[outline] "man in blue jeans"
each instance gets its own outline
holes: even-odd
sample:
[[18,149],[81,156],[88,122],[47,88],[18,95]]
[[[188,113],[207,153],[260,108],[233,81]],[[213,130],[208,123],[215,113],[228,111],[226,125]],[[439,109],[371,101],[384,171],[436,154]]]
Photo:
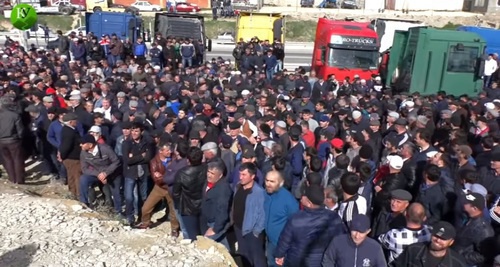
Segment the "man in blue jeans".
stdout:
[[121,182],[119,178],[120,169],[119,171],[120,161],[112,148],[105,144],[97,144],[95,137],[87,133],[81,140],[81,146],[82,150],[80,156],[80,160],[82,171],[82,175],[79,182],[80,192],[80,201],[89,207],[89,187],[99,184],[110,187],[113,197],[113,202],[115,211],[118,215],[122,213],[120,190]]
[[138,190],[137,199],[138,203],[137,207],[138,217],[141,218],[141,212],[142,206],[147,197],[149,168],[148,165],[149,161],[154,157],[155,151],[154,145],[151,140],[148,139],[143,136],[144,126],[140,123],[134,122],[131,127],[130,138],[124,141],[122,146],[123,160],[124,191],[125,203],[125,215],[130,226],[133,226],[135,222],[134,213],[134,188],[136,185]]

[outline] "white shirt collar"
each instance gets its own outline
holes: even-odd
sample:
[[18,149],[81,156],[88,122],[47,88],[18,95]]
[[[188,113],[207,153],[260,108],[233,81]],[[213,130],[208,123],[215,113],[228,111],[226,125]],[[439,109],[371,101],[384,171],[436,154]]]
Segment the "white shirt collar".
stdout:
[[99,151],[97,143],[94,148],[91,152],[92,155],[95,156],[96,156]]

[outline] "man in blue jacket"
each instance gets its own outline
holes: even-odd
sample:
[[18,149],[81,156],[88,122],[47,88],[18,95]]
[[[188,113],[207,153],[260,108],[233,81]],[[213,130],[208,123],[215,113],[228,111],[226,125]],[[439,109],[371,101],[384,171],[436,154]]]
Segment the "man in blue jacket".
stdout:
[[274,73],[275,68],[277,64],[277,59],[275,55],[273,55],[273,48],[269,48],[267,51],[267,55],[266,55],[264,60],[265,64],[266,72],[266,78],[270,81],[272,80]]
[[266,247],[267,251],[267,257],[268,267],[278,266],[275,263],[274,252],[278,243],[279,237],[289,218],[299,210],[298,203],[292,194],[283,187],[284,183],[284,179],[280,172],[276,171],[271,171],[267,173],[265,180],[266,192],[269,194],[264,203],[264,209],[266,214],[265,218],[266,218],[265,228],[267,237],[267,243]]
[[148,54],[148,50],[146,45],[143,41],[143,39],[139,37],[133,47],[133,52],[137,63],[142,64],[146,58],[147,54]]
[[355,215],[350,223],[350,234],[341,235],[334,238],[326,250],[323,257],[322,266],[325,267],[361,266],[382,267],[386,267],[387,265],[381,245],[376,240],[367,237],[371,230],[369,217],[362,214]]
[[278,244],[274,254],[277,265],[291,267],[314,266],[321,266],[323,255],[325,250],[332,239],[347,232],[345,227],[337,213],[332,212],[324,207],[324,191],[322,185],[312,185],[306,188],[304,196],[301,200],[301,204],[305,207],[304,210],[295,213],[288,221],[280,236]]
[[250,263],[250,266],[258,267],[267,265],[264,250],[264,237],[263,232],[265,224],[265,213],[263,209],[266,195],[264,190],[260,185],[255,182],[255,178],[257,171],[257,167],[252,163],[248,162],[242,164],[239,168],[240,176],[240,180],[233,198],[232,218],[234,230],[238,244],[238,253]]

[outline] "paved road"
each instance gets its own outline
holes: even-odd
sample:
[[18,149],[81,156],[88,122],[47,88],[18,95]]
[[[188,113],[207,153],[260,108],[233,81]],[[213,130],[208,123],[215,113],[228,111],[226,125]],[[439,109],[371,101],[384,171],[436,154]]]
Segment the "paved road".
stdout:
[[[289,45],[285,45],[285,69],[292,70],[300,66],[310,66],[312,58],[313,43],[293,43]],[[222,45],[213,43],[212,52],[208,52],[207,59],[215,58],[220,57],[234,61],[232,53],[234,46],[232,45]]]
[[[300,66],[310,66],[312,57],[313,43],[291,43],[289,45],[285,44],[285,66],[283,66],[289,70],[292,70]],[[207,59],[221,57],[232,62],[235,60],[232,56],[232,52],[235,45],[225,44],[218,44],[214,42],[212,46],[212,51],[207,53]],[[33,38],[28,41],[29,44],[34,44],[38,47],[42,47],[47,46],[43,38],[37,39]],[[5,37],[0,33],[0,45],[3,45],[5,41]],[[12,38],[15,40],[17,38]]]

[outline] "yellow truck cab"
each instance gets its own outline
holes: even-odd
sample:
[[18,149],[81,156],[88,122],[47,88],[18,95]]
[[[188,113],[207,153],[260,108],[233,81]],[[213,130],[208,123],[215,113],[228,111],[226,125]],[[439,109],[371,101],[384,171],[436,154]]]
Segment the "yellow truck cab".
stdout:
[[261,13],[241,11],[237,17],[235,42],[237,43],[241,41],[247,42],[256,36],[260,40],[268,40],[271,44],[275,39],[279,39],[284,45],[285,41],[285,16],[280,13]]

